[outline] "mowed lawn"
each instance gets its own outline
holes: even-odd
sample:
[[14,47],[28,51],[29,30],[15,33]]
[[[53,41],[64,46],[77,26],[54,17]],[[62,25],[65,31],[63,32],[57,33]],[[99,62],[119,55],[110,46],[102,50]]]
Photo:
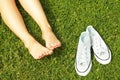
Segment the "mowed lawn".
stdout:
[[[58,38],[62,43],[62,47],[59,48],[55,50],[54,51],[53,55],[44,58],[40,60],[34,60],[32,56],[30,55],[28,51],[24,46],[23,42],[13,33],[9,29],[5,24],[2,19],[1,17],[0,20],[0,80],[120,80],[120,0],[40,0],[49,22],[54,32]],[[109,47],[111,49],[112,53],[112,60],[110,64],[106,65],[102,65],[98,63],[94,57],[93,52],[91,52],[92,56],[92,68],[89,74],[85,77],[78,76],[75,70],[74,65],[78,42],[81,32],[85,31],[88,25],[93,25],[96,30],[98,31]],[[41,36],[41,32],[37,24],[23,9],[20,5],[18,1],[17,3],[18,7],[23,17],[28,30],[40,43],[44,45],[46,43],[42,40]]]

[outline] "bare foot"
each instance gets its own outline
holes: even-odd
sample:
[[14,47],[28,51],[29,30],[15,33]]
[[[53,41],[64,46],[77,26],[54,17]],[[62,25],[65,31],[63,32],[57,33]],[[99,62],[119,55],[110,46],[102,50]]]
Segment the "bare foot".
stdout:
[[42,36],[46,43],[46,47],[51,50],[55,49],[56,48],[61,46],[61,43],[56,37],[52,31],[53,30],[48,30],[47,32],[43,33],[43,35]]
[[34,58],[35,59],[40,59],[48,55],[52,54],[53,51],[48,49],[48,48],[45,47],[40,44],[36,41],[31,41],[29,45],[26,45],[26,46],[28,49],[30,53]]

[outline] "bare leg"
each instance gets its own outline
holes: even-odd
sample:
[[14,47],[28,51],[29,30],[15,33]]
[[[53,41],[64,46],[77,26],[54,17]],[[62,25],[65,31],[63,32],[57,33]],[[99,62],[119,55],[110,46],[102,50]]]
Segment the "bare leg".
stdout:
[[28,49],[33,57],[36,59],[40,59],[40,58],[52,53],[52,51],[44,47],[35,40],[28,32],[24,23],[23,19],[16,6],[15,1],[16,0],[0,0],[0,8],[2,17],[4,21],[13,32],[23,41],[25,45]]
[[24,9],[33,17],[40,27],[42,31],[42,36],[43,38],[46,42],[46,47],[53,50],[53,49],[61,46],[61,43],[60,42],[56,37],[52,31],[52,30],[48,22],[44,12],[40,3],[39,0],[19,0]]

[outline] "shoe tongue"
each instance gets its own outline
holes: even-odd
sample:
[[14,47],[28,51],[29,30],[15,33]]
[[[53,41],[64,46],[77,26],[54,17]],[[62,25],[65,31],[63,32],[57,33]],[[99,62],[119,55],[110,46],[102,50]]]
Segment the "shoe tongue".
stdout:
[[88,30],[91,35],[94,35],[94,31],[95,32],[93,27],[91,25],[89,28],[88,26]]
[[88,35],[84,34],[81,36],[81,39],[83,43],[87,43],[89,40],[89,39]]

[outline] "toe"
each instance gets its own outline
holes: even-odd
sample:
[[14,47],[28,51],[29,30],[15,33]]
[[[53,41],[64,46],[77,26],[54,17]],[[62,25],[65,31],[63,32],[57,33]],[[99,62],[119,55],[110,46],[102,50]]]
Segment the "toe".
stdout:
[[49,44],[47,47],[48,49],[53,50],[54,48],[54,44]]
[[47,53],[50,55],[54,52],[51,50]]
[[56,43],[54,46],[54,48],[57,48],[61,46],[61,43]]
[[40,59],[44,57],[44,53],[40,55],[39,58]]
[[39,56],[39,60],[40,59],[44,57],[52,54],[53,52],[54,51],[51,50],[47,51],[43,53]]

